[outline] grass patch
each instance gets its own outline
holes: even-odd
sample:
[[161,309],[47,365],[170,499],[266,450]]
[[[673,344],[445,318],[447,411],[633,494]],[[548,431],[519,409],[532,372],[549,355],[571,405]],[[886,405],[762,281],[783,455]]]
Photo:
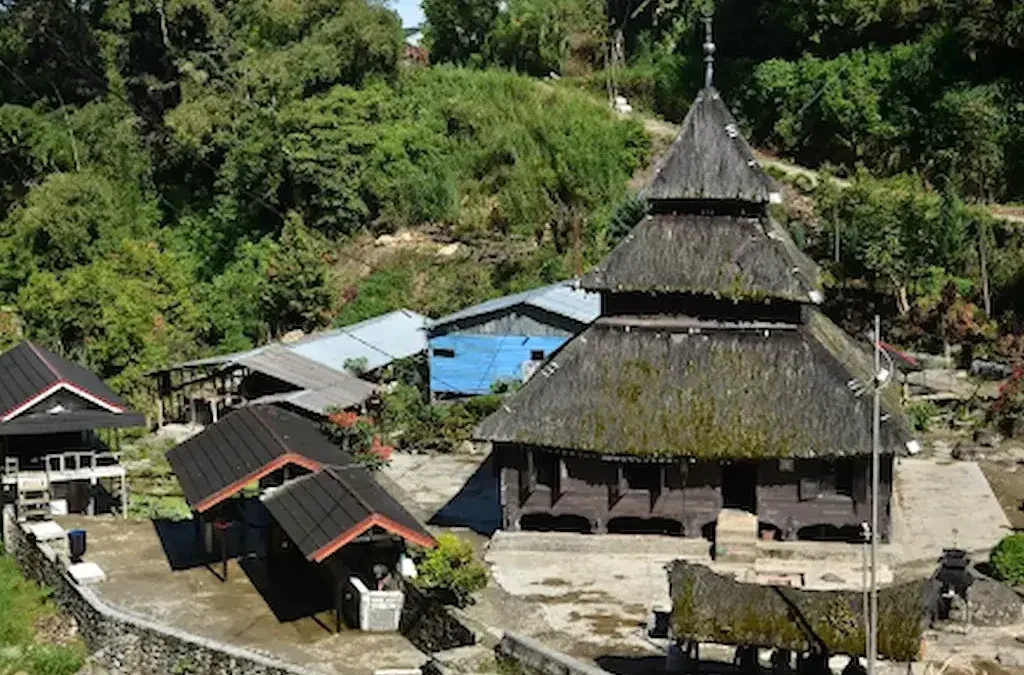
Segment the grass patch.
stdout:
[[129,491],[128,518],[140,520],[186,520],[191,518],[191,510],[186,501],[179,484],[166,458],[166,452],[176,444],[172,440],[158,441],[150,437],[126,447],[122,453],[122,463],[127,467],[127,479]]
[[72,633],[70,622],[62,619],[53,603],[49,600],[50,590],[25,579],[12,556],[0,554],[0,673],[24,673],[28,675],[71,675],[81,668],[87,655],[86,647],[79,638]]

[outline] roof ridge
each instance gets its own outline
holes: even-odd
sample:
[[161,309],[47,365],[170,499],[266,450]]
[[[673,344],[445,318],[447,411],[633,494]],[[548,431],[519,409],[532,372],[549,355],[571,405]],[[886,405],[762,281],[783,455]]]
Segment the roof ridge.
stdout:
[[58,371],[40,351],[41,347],[35,345],[33,341],[27,340],[24,342],[33,353],[47,368],[53,376],[57,378],[58,381],[64,379],[62,375]]

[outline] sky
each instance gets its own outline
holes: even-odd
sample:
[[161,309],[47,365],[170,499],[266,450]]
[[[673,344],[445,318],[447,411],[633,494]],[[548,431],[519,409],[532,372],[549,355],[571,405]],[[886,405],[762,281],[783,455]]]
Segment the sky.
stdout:
[[399,13],[404,28],[419,26],[423,21],[423,15],[419,0],[391,0],[391,6]]

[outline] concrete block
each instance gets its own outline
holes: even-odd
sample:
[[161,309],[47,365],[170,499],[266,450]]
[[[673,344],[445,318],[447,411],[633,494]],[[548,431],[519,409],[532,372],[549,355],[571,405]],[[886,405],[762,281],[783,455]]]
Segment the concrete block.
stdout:
[[89,585],[98,583],[106,580],[105,574],[97,564],[90,562],[84,562],[71,565],[68,568],[68,573],[74,581],[80,585]]
[[35,537],[37,541],[49,541],[63,538],[66,534],[65,530],[54,521],[43,521],[26,524],[25,529]]

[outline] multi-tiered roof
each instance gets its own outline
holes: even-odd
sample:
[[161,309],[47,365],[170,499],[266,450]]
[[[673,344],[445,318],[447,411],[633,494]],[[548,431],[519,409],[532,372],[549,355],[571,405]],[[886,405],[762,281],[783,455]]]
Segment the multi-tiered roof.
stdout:
[[[761,458],[847,456],[871,452],[871,397],[867,392],[873,369],[869,354],[818,310],[822,297],[817,266],[798,249],[785,230],[772,221],[767,205],[778,200],[779,189],[759,164],[718,93],[710,84],[698,94],[676,139],[649,186],[650,213],[582,282],[583,287],[602,294],[602,314],[589,329],[555,353],[543,369],[477,429],[480,439],[602,454],[707,458]],[[883,452],[900,452],[910,436],[896,400],[886,400],[881,439]]]

